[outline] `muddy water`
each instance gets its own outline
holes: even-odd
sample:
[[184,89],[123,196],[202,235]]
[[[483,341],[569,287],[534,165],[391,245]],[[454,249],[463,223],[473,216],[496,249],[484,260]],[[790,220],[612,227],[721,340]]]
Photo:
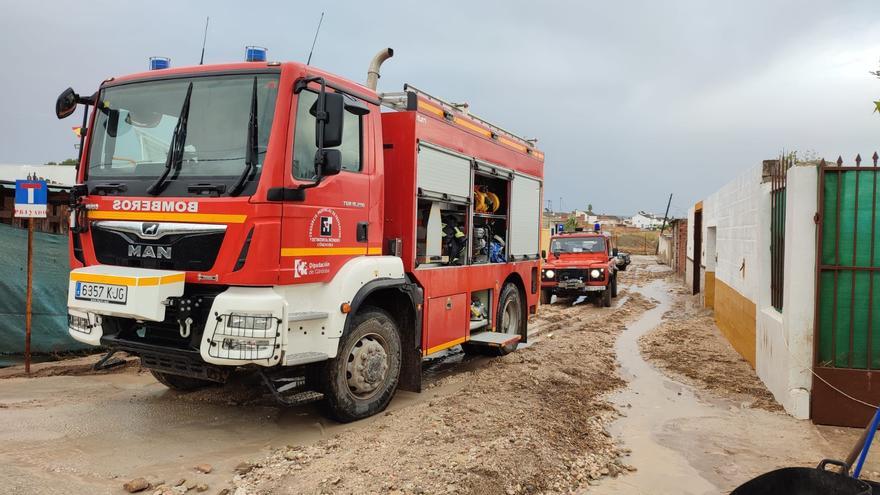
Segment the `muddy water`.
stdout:
[[680,421],[705,415],[711,407],[699,401],[690,389],[667,378],[642,359],[637,342],[640,337],[660,324],[663,314],[671,307],[670,286],[662,281],[656,281],[643,287],[628,287],[628,289],[659,301],[658,305],[645,313],[622,333],[616,344],[616,352],[624,377],[630,383],[626,389],[613,396],[612,400],[624,416],[613,424],[611,433],[633,452],[625,461],[637,467],[637,472],[628,475],[606,480],[588,491],[592,494],[680,494],[699,495],[720,493],[719,487],[703,477],[699,470],[692,466],[684,454],[664,445],[659,435],[671,421]]

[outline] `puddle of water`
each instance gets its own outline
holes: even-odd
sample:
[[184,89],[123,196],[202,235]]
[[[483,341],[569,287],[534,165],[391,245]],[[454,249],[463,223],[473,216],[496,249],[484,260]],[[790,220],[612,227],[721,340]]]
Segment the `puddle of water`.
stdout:
[[613,396],[611,400],[625,416],[616,421],[609,430],[632,452],[624,461],[639,468],[635,473],[605,480],[588,491],[592,494],[679,494],[698,495],[719,493],[719,488],[701,475],[682,454],[661,444],[657,437],[669,422],[700,417],[707,413],[708,406],[702,404],[688,387],[668,379],[643,359],[639,350],[638,341],[640,337],[660,324],[663,314],[670,309],[671,301],[668,282],[655,281],[642,287],[629,287],[628,289],[659,301],[658,305],[645,313],[622,333],[616,344],[616,352],[622,373],[629,383],[627,388]]

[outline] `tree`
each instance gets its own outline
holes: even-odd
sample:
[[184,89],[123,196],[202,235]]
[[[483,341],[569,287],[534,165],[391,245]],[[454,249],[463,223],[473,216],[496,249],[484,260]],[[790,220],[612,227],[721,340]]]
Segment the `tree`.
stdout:
[[46,162],[45,165],[57,165],[70,166],[74,166],[78,165],[78,159],[74,158],[69,158],[60,162],[56,162],[52,161]]
[[572,216],[570,216],[566,221],[564,225],[564,228],[565,232],[574,232],[577,227],[578,227],[578,223],[576,217]]

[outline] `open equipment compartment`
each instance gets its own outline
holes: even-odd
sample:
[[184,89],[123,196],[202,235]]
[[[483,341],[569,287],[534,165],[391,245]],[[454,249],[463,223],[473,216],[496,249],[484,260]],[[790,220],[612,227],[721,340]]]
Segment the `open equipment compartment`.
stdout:
[[502,170],[496,167],[487,166],[477,161],[474,168],[473,188],[471,244],[472,248],[472,259],[474,264],[487,263],[502,263],[507,261],[508,215],[510,192],[510,180],[513,176],[512,172]]

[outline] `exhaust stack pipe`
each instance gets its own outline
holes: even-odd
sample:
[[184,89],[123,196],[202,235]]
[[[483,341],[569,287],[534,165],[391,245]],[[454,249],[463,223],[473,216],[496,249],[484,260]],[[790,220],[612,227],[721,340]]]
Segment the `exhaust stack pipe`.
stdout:
[[380,73],[379,71],[381,66],[384,61],[393,56],[394,52],[392,48],[386,48],[377,53],[372,60],[369,67],[366,83],[367,87],[373,90],[377,90],[377,84],[380,77]]

